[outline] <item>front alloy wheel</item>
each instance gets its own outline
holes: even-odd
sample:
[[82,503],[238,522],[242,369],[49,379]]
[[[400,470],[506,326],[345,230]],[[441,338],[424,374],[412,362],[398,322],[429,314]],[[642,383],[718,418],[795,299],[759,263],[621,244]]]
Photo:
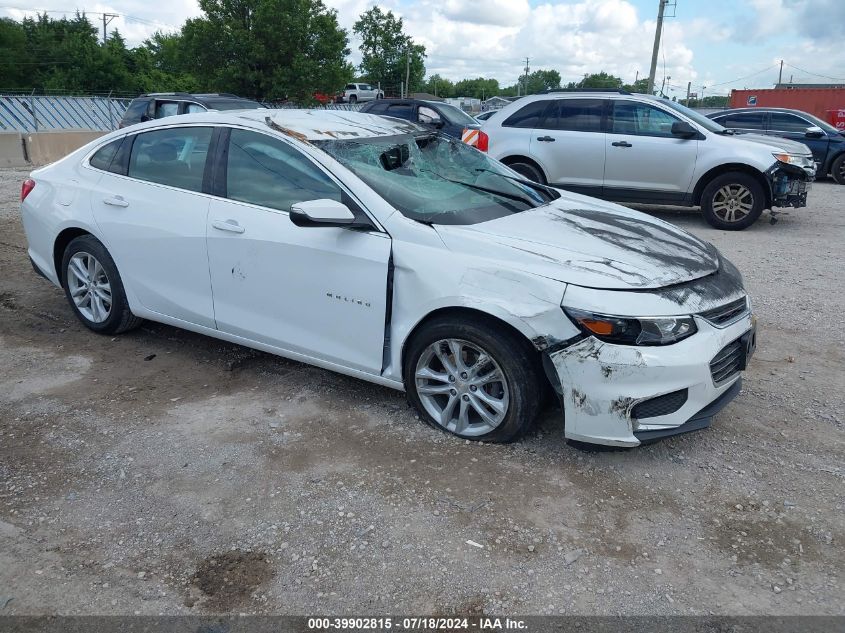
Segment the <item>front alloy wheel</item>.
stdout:
[[742,172],[729,172],[716,177],[708,183],[702,192],[701,205],[704,216],[708,223],[715,228],[727,230],[742,230],[754,223],[761,215],[766,202],[762,185],[750,174]]
[[714,213],[723,220],[731,223],[740,221],[750,214],[753,209],[754,203],[754,198],[752,193],[744,186],[740,184],[729,184],[720,188],[714,196],[712,205]]
[[507,380],[499,365],[479,346],[460,339],[443,339],[435,342],[428,346],[418,360],[415,373],[416,390],[425,409],[444,429],[459,435],[473,437],[485,435],[495,430],[502,422],[507,414],[509,403],[509,390]]

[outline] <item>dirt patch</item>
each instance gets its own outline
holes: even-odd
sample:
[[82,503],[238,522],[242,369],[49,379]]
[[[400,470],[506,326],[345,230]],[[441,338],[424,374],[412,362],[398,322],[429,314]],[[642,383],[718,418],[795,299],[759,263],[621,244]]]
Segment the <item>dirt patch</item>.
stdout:
[[[213,555],[201,562],[190,581],[207,599],[205,605],[210,609],[216,611],[228,611],[234,607],[248,602],[256,589],[273,578],[275,574],[266,554],[259,551],[246,552],[239,550],[234,550],[221,554]],[[187,604],[192,604],[189,597]]]
[[18,310],[19,306],[14,296],[9,293],[4,292],[0,292],[0,307],[2,307],[11,310]]

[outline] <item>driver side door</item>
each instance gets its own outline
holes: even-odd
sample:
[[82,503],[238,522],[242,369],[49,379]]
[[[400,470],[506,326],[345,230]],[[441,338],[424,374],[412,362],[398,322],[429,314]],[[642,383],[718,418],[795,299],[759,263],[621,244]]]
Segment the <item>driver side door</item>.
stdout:
[[218,330],[309,358],[317,359],[378,375],[382,369],[386,308],[388,264],[392,242],[385,232],[330,226],[300,227],[291,222],[290,205],[307,200],[330,199],[345,203],[363,221],[367,217],[340,185],[307,156],[287,141],[251,130],[224,128],[222,147],[215,161],[214,198],[210,203],[207,231],[208,253],[216,323]]

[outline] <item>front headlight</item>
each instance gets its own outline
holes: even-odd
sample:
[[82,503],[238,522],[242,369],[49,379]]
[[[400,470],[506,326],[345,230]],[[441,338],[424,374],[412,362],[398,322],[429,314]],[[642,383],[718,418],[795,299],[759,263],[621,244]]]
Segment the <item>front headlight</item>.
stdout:
[[615,344],[651,346],[672,344],[696,333],[697,329],[694,319],[690,316],[644,318],[634,318],[610,316],[571,308],[563,308],[565,312],[574,323],[586,334],[594,336],[600,340]]
[[804,167],[812,164],[813,160],[812,157],[787,153],[773,153],[774,158],[780,162],[800,167]]

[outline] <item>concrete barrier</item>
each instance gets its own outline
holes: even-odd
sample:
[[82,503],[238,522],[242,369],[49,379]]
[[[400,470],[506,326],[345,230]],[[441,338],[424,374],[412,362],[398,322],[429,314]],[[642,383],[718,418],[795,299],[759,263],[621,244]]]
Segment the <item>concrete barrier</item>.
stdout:
[[25,167],[29,165],[24,155],[24,148],[21,134],[17,132],[5,132],[0,135],[0,167]]
[[46,131],[24,135],[27,157],[30,163],[35,166],[41,166],[56,161],[91,141],[103,136],[107,132],[86,130],[63,130],[59,131]]

